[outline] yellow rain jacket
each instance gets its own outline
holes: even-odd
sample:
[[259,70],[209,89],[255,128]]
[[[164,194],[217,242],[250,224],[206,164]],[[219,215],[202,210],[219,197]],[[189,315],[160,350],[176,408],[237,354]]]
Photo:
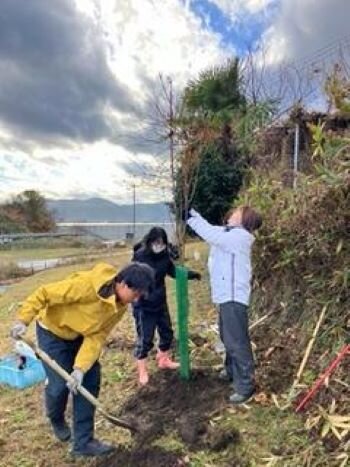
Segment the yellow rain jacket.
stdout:
[[101,286],[111,281],[117,274],[116,268],[104,263],[99,263],[91,270],[73,273],[67,279],[42,286],[29,296],[19,311],[18,318],[28,325],[33,319],[37,319],[48,330],[62,339],[73,340],[80,336],[84,337],[83,342],[76,357],[74,365],[86,372],[98,360],[103,345],[108,335],[115,325],[122,317],[127,309],[126,305],[116,303],[115,294],[105,300],[97,294]]

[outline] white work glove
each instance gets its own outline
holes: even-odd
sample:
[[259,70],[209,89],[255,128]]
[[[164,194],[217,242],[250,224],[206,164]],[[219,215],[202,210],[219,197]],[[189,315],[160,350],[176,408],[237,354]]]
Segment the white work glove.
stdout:
[[77,389],[81,386],[83,380],[84,374],[84,372],[78,368],[75,368],[71,374],[70,375],[71,379],[72,377],[72,382],[67,382],[67,386],[70,392],[74,394],[78,393]]
[[199,216],[199,213],[193,208],[191,208],[189,212],[190,216],[193,217]]
[[20,321],[16,321],[12,327],[10,331],[10,336],[14,339],[18,340],[21,336],[25,334],[27,330],[27,326],[24,322]]

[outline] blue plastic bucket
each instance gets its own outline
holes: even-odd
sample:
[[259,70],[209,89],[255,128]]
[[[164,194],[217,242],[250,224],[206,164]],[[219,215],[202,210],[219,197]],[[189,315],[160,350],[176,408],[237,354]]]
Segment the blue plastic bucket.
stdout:
[[18,369],[18,357],[14,355],[10,355],[0,360],[0,384],[4,384],[21,389],[29,387],[39,383],[45,380],[46,376],[42,363],[38,360],[27,356],[25,365],[23,369]]

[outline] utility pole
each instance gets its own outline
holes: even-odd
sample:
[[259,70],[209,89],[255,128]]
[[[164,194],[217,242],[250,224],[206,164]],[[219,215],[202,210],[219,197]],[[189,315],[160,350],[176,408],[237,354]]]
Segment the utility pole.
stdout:
[[298,162],[299,156],[299,148],[300,132],[300,128],[299,123],[296,123],[295,130],[294,147],[293,168],[293,189],[296,189],[297,183]]

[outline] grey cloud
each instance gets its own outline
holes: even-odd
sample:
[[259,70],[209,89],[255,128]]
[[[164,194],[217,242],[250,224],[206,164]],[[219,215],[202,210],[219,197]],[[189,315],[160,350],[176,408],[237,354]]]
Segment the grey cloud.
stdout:
[[[265,33],[264,49],[273,65],[264,68],[263,75],[264,85],[262,89],[266,89],[268,97],[276,98],[280,103],[280,112],[289,112],[292,105],[299,101],[304,105],[321,110],[327,105],[324,90],[324,82],[336,63],[340,64],[345,68],[350,69],[350,36],[347,23],[350,16],[350,3],[346,0],[320,0],[316,3],[312,0],[280,0],[280,6],[272,25]],[[265,55],[259,57],[264,61]]]
[[28,139],[33,143],[56,144],[71,142],[89,142],[104,138],[110,138],[115,130],[105,109],[109,107],[128,114],[138,115],[139,110],[128,91],[116,79],[108,68],[102,34],[89,18],[76,11],[72,0],[1,0],[0,15],[0,123],[10,131],[19,144],[23,144],[23,140]]
[[[59,157],[53,156],[47,155],[49,156],[43,156],[39,158],[34,157],[38,162],[43,163],[51,167],[56,166],[60,166],[64,167],[65,166],[67,162],[63,159]],[[54,170],[50,171],[53,172],[53,171]]]
[[141,161],[138,161],[136,156],[134,160],[126,161],[118,161],[117,166],[120,168],[122,168],[133,176],[137,178],[153,178],[156,176],[154,168],[151,164],[147,164]]
[[168,145],[168,142],[161,139],[161,135],[157,133],[157,129],[147,120],[145,120],[145,124],[140,127],[136,125],[123,131],[117,131],[115,135],[109,140],[113,143],[125,147],[130,153],[139,153],[150,154],[157,156],[165,151]]
[[350,6],[349,0],[318,0],[317,2],[308,0],[282,0],[279,13],[274,24],[274,32],[273,36],[284,38],[286,46],[280,45],[285,49],[286,59],[298,60],[313,54],[317,50],[337,40],[343,40],[347,38],[349,48],[349,41],[350,37],[349,30]]

